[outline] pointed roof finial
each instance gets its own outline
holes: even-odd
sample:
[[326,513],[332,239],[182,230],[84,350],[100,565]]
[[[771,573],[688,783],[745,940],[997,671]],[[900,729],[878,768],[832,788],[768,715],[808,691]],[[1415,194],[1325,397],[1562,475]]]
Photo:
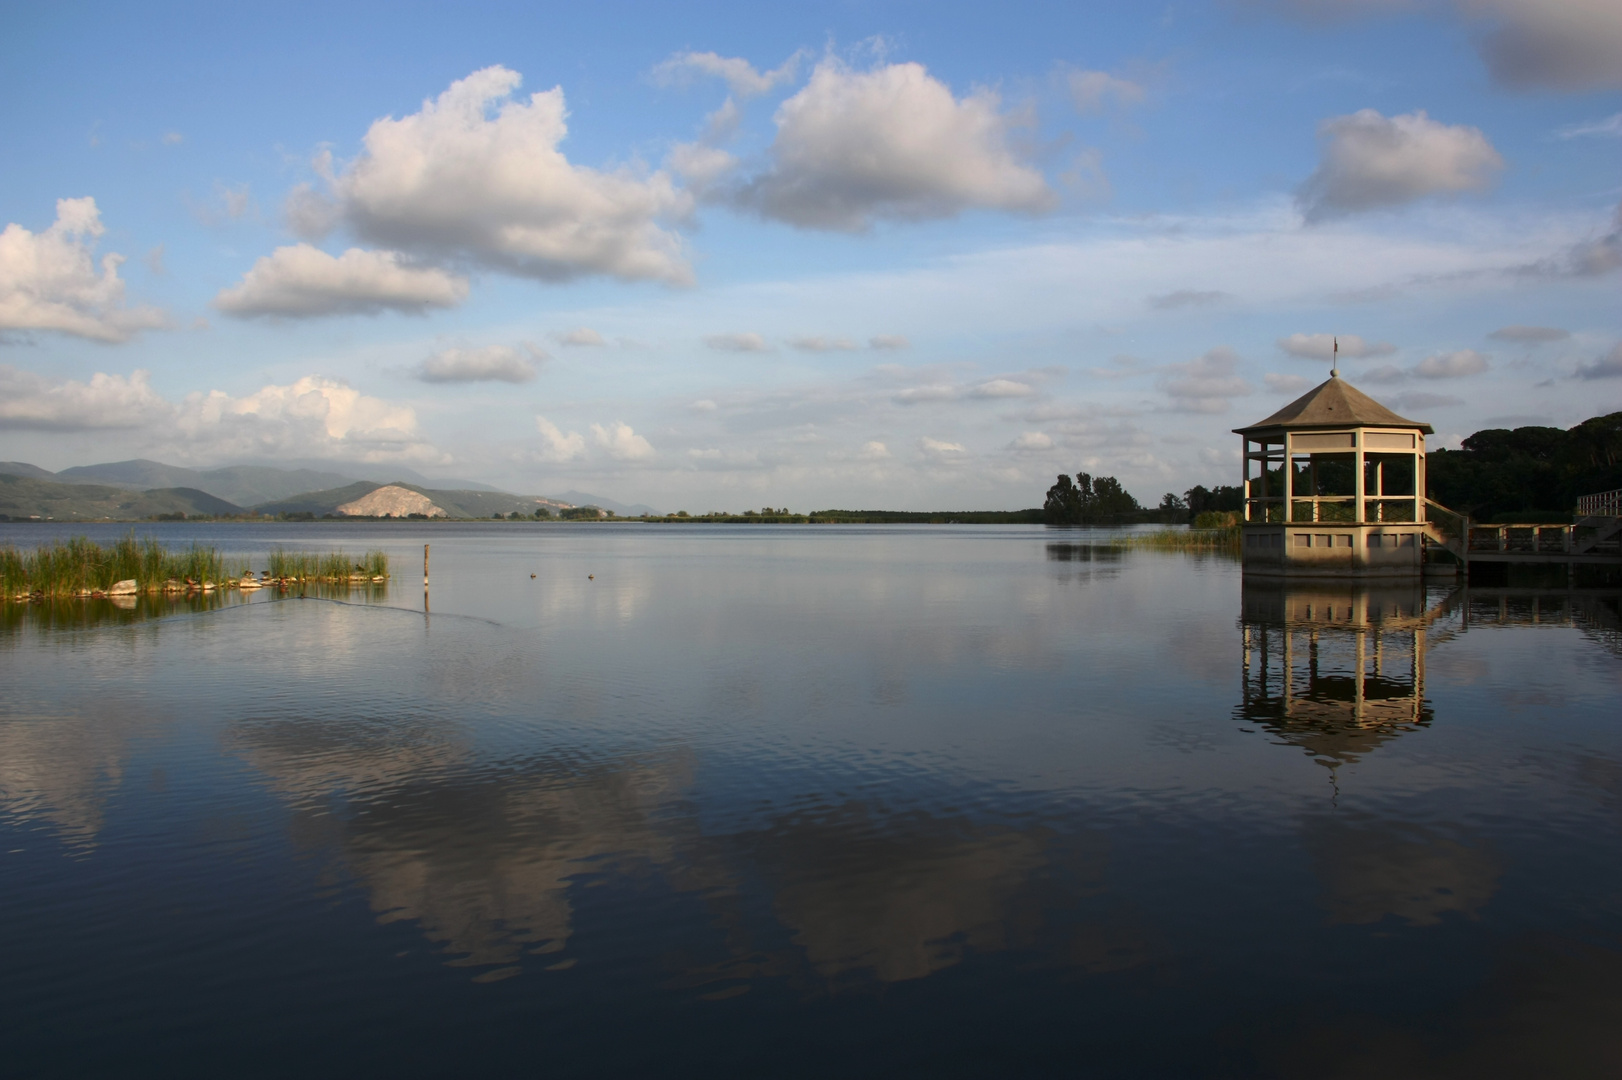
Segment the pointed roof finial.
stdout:
[[1331,375],[1332,378],[1338,378],[1340,374],[1338,367],[1338,335],[1332,339],[1333,343],[1333,355]]

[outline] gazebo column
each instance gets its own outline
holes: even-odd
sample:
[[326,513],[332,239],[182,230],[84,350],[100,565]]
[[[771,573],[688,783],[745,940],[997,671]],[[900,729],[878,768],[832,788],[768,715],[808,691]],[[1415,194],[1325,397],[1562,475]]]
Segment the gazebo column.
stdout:
[[1363,432],[1357,430],[1354,434],[1355,447],[1354,456],[1354,504],[1355,508],[1354,521],[1361,522],[1368,520],[1365,504],[1365,437]]

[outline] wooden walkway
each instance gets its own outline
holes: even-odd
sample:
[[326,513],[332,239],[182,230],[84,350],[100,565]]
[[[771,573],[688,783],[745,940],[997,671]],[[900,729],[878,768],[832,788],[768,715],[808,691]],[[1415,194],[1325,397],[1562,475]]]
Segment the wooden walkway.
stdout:
[[1473,562],[1489,563],[1622,565],[1622,490],[1582,497],[1579,501],[1577,521],[1566,523],[1537,523],[1490,525],[1474,524],[1465,516],[1427,498],[1427,521],[1424,526],[1428,545],[1447,552],[1466,567]]

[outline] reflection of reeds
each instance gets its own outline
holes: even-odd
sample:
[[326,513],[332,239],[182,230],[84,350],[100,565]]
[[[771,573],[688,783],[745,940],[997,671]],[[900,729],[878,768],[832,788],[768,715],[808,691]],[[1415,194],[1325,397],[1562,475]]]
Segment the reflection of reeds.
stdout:
[[[109,591],[116,583],[134,580],[139,591],[208,586],[229,586],[250,571],[245,559],[226,559],[217,549],[193,543],[188,549],[170,550],[153,537],[136,538],[133,532],[105,546],[83,537],[48,542],[28,551],[9,545],[0,546],[0,592],[6,599],[33,595],[64,597]],[[388,575],[388,557],[380,551],[368,552],[361,563],[353,563],[343,551],[321,554],[275,550],[271,556],[271,577],[318,581],[349,581],[363,576],[367,581]]]
[[1237,525],[1214,529],[1166,529],[1115,538],[1111,545],[1120,548],[1205,552],[1227,554],[1238,557],[1242,554],[1242,529]]

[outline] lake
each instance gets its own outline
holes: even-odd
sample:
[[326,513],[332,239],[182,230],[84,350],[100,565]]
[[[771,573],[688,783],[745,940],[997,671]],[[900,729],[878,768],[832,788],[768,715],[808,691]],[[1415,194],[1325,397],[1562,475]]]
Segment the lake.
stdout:
[[[0,1058],[8,1075],[1082,1076],[1614,1076],[1622,1066],[1622,625],[1616,593],[1246,585],[1230,560],[1111,548],[1109,530],[1020,527],[176,523],[137,527],[182,545],[196,539],[260,561],[270,546],[388,550],[396,569],[388,587],[114,606],[104,601],[0,608]],[[56,527],[0,524],[0,542],[35,543]],[[424,542],[433,544],[429,602],[416,575]],[[109,540],[127,526],[72,529]]]

